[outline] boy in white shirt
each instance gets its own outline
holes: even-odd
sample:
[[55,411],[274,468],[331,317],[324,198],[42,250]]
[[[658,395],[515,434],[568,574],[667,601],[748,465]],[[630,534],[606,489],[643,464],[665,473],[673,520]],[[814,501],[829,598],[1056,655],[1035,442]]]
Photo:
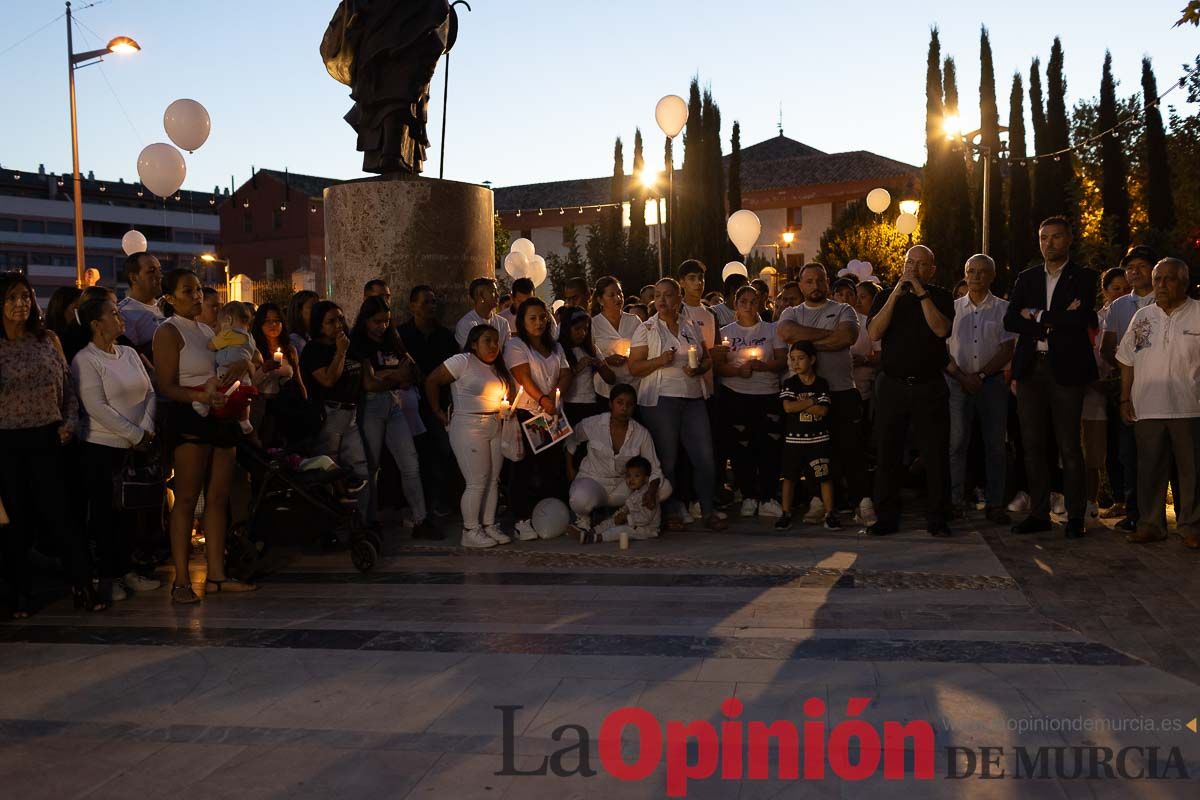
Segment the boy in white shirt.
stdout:
[[651,501],[652,506],[647,508],[647,493],[650,488],[651,463],[643,456],[634,456],[625,465],[625,481],[630,493],[624,505],[612,518],[603,521],[590,530],[580,530],[579,537],[582,544],[618,541],[622,533],[627,534],[629,538],[643,540],[657,537],[661,524],[661,508],[655,495]]

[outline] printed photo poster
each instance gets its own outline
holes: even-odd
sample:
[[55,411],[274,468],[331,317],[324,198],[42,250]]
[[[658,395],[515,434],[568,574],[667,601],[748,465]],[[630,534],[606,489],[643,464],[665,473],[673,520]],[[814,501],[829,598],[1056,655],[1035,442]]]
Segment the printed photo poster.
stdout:
[[564,414],[560,413],[552,417],[542,413],[522,423],[526,438],[533,453],[537,454],[565,439],[573,433],[573,429]]

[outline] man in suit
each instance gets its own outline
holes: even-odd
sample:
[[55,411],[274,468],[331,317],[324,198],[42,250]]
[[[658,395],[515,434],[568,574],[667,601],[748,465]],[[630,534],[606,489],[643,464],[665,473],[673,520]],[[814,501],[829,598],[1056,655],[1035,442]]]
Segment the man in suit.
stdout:
[[1032,508],[1028,517],[1013,527],[1013,533],[1032,533],[1053,529],[1050,518],[1049,425],[1052,419],[1064,475],[1064,490],[1068,513],[1066,538],[1081,538],[1085,528],[1086,480],[1080,436],[1083,398],[1087,386],[1099,377],[1088,330],[1098,326],[1095,308],[1098,274],[1069,260],[1072,228],[1067,218],[1054,215],[1039,225],[1039,245],[1045,263],[1022,271],[1017,277],[1004,318],[1005,329],[1018,335],[1011,371],[1017,383],[1018,409]]

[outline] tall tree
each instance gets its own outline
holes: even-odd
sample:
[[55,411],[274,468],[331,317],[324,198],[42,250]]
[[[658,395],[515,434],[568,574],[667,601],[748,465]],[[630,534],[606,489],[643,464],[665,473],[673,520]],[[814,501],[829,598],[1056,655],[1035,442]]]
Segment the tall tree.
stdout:
[[1012,276],[1029,265],[1035,254],[1034,242],[1036,233],[1033,229],[1029,168],[1026,159],[1026,136],[1024,114],[1024,96],[1021,73],[1014,73],[1010,97],[1009,138],[1009,230],[1009,253]]
[[1110,264],[1128,248],[1130,235],[1129,202],[1126,167],[1122,150],[1122,144],[1114,130],[1118,121],[1116,94],[1116,84],[1112,74],[1112,54],[1106,51],[1102,74],[1098,115],[1098,127],[1101,132],[1114,131],[1108,135],[1104,135],[1101,141],[1102,176],[1100,190],[1103,210],[1101,228],[1104,239],[1110,244]]
[[981,124],[980,143],[986,150],[987,155],[981,153],[977,168],[976,194],[979,212],[976,240],[982,242],[983,217],[982,213],[983,181],[983,158],[990,158],[988,199],[989,209],[987,220],[989,232],[989,253],[997,263],[999,277],[1006,278],[1010,259],[1007,252],[1006,220],[1003,203],[1003,179],[999,169],[1001,146],[998,105],[996,93],[992,51],[987,27],[981,27],[980,48],[981,75],[980,80],[980,118]]
[[630,198],[630,224],[628,233],[627,260],[627,269],[632,273],[639,274],[643,272],[649,252],[649,233],[646,221],[646,190],[641,178],[645,168],[644,161],[642,136],[639,129],[635,129],[633,164]]
[[1147,169],[1147,207],[1150,231],[1153,237],[1161,240],[1175,227],[1176,217],[1172,195],[1171,174],[1168,158],[1167,141],[1162,118],[1157,102],[1158,93],[1156,80],[1150,60],[1147,56],[1142,63],[1142,86],[1145,140],[1146,145],[1145,158]]
[[950,252],[949,234],[952,227],[952,210],[947,206],[946,169],[949,145],[945,128],[946,111],[944,106],[941,51],[938,27],[934,26],[931,31],[927,57],[926,92],[926,142],[927,156],[922,175],[922,198],[921,225],[924,241],[937,254]]
[[732,127],[731,144],[731,152],[728,171],[729,177],[727,210],[729,214],[742,209],[741,163],[740,125],[736,119]]
[[674,245],[673,262],[667,266],[667,274],[674,275],[678,263],[689,258],[702,258],[704,243],[703,194],[707,169],[706,164],[704,140],[705,133],[700,85],[697,76],[692,79],[689,94],[689,116],[684,132],[684,149],[680,180],[676,182],[676,204],[678,208],[674,225]]
[[1030,95],[1031,115],[1034,139],[1033,178],[1033,224],[1037,225],[1040,221],[1051,215],[1054,204],[1054,170],[1052,159],[1038,157],[1050,150],[1041,77],[1040,59],[1034,57],[1030,70]]
[[[1047,69],[1047,89],[1046,122],[1050,149],[1056,152],[1071,146],[1070,126],[1067,114],[1066,99],[1067,86],[1064,71],[1064,54],[1060,38],[1055,36]],[[1078,220],[1074,164],[1070,152],[1051,156],[1054,205],[1049,209],[1050,213],[1062,214],[1074,222]]]
[[[974,230],[970,189],[963,145],[958,139],[949,144],[944,173],[945,201],[947,228],[942,245],[944,252],[934,251],[938,269],[937,274],[939,283],[944,286],[951,286],[959,279],[965,259],[977,251],[974,241]],[[959,116],[959,100],[956,79],[956,69],[953,57],[946,57],[943,67],[944,107],[947,116]]]
[[704,219],[705,245],[701,258],[708,268],[707,281],[710,287],[720,280],[723,263],[736,257],[736,250],[729,241],[726,232],[726,201],[725,170],[722,152],[721,133],[721,117],[719,107],[714,101],[710,90],[705,90],[703,101],[703,109],[705,129],[706,165],[706,179],[704,195]]
[[616,274],[623,269],[625,254],[625,238],[623,226],[623,203],[628,199],[627,182],[623,166],[623,146],[620,137],[615,140],[613,173],[610,183],[610,203],[615,204],[601,210],[600,223],[589,226],[589,234],[586,246],[588,261],[594,275]]

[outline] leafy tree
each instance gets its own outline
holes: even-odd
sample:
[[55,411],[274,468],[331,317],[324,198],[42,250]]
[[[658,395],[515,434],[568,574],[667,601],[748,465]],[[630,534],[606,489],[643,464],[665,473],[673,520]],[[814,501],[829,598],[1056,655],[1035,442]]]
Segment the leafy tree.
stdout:
[[[873,273],[890,282],[894,281],[902,269],[906,251],[910,246],[909,237],[898,233],[889,215],[879,216],[870,211],[863,200],[851,202],[821,238],[819,260],[833,274],[846,267],[851,260],[858,259],[868,261],[873,265]],[[919,226],[912,238],[912,244],[922,243],[922,230]],[[939,276],[943,272],[939,257]]]
[[495,214],[493,223],[494,231],[494,267],[497,279],[505,286],[509,285],[509,279],[503,267],[504,258],[508,254],[510,245],[510,234],[504,226],[499,214]]
[[547,271],[555,297],[561,297],[567,280],[573,277],[583,277],[591,283],[593,279],[588,268],[588,264],[583,257],[579,247],[577,226],[568,224],[563,227],[563,235],[564,241],[567,245],[567,253],[565,257],[556,253],[552,253],[546,257]]
[[723,264],[740,256],[726,235],[725,176],[721,139],[721,117],[719,108],[714,101],[710,90],[705,90],[703,98],[703,107],[705,134],[705,179],[703,195],[704,245],[700,259],[708,266],[707,284],[714,287],[719,282]]
[[1009,254],[1012,274],[1014,275],[1031,264],[1036,254],[1031,205],[1031,189],[1028,164],[1026,160],[1026,137],[1024,115],[1024,96],[1021,76],[1019,72],[1014,74],[1010,98],[1009,139],[1010,162],[1009,191]]
[[[1200,264],[1200,114],[1183,115],[1173,108],[1169,116],[1169,130],[1167,142],[1176,224],[1173,239],[1175,253],[1193,267],[1193,283]],[[1185,84],[1188,103],[1200,102],[1200,56],[1192,65],[1185,67]]]
[[1146,196],[1149,228],[1152,236],[1157,239],[1164,237],[1174,228],[1176,221],[1175,209],[1171,191],[1172,184],[1166,137],[1161,113],[1157,104],[1158,90],[1150,59],[1146,56],[1142,63],[1142,95],[1143,99],[1146,173]]
[[[1141,128],[1122,129],[1120,137],[1097,136],[1112,127],[1112,123],[1101,123],[1101,104],[1098,98],[1078,101],[1072,111],[1072,134],[1078,167],[1075,180],[1078,215],[1074,250],[1076,258],[1099,268],[1114,265],[1125,249],[1116,239],[1111,220],[1106,220],[1106,203],[1104,197],[1105,165],[1105,147],[1115,145],[1119,150],[1122,164],[1127,166],[1126,178],[1123,182],[1127,205],[1126,215],[1132,232],[1139,234],[1146,227],[1144,151]],[[1114,119],[1125,119],[1140,109],[1140,97],[1116,98]]]

